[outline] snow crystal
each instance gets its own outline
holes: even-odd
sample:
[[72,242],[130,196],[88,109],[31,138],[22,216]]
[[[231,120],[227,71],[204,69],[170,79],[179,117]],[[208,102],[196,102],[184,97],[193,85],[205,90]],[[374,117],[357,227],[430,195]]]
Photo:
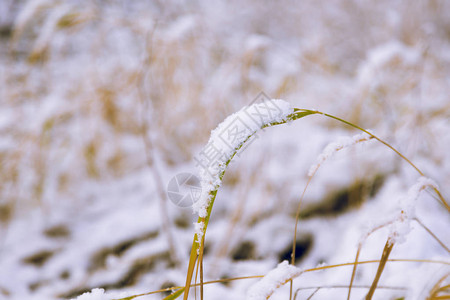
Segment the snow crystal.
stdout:
[[411,230],[411,219],[402,211],[396,221],[393,222],[390,227],[389,239],[388,239],[391,244],[395,243],[396,244],[400,244],[405,242],[406,240],[406,236]]
[[319,155],[317,159],[317,163],[311,166],[308,173],[309,177],[313,176],[317,171],[321,164],[322,164],[336,152],[345,148],[349,147],[358,143],[367,141],[373,138],[366,133],[362,133],[356,135],[352,137],[345,137],[341,138],[338,142],[334,142],[327,145],[323,152]]
[[304,271],[292,265],[291,265],[285,260],[272,270],[259,281],[250,288],[247,294],[247,299],[251,300],[268,299],[275,291],[277,289],[284,284],[289,280],[294,278],[302,274]]
[[193,206],[194,211],[198,213],[200,217],[206,217],[207,213],[207,208],[211,199],[210,193],[218,188],[221,184],[222,179],[221,176],[226,167],[227,163],[241,146],[252,137],[254,133],[265,126],[287,120],[287,118],[293,111],[289,103],[282,100],[268,100],[261,103],[257,103],[243,108],[239,111],[229,116],[215,129],[211,132],[211,136],[207,144],[196,159],[200,168],[200,172],[202,192],[199,200]]
[[378,222],[368,225],[365,233],[361,237],[359,241],[360,246],[364,243],[367,237],[379,229],[386,227],[389,229],[389,235],[388,239],[390,243],[400,244],[406,241],[406,237],[412,229],[410,222],[416,218],[416,214],[415,209],[417,200],[421,191],[428,187],[438,188],[436,183],[431,179],[424,177],[420,177],[414,185],[409,188],[407,195],[399,199],[398,203],[394,211],[387,216],[378,220]]
[[[194,223],[195,229],[195,234],[198,244],[200,244],[203,236],[205,224],[204,222],[196,222],[198,223]],[[199,253],[199,248],[198,251]]]
[[408,191],[407,196],[401,199],[400,201],[400,205],[405,212],[412,218],[415,217],[415,210],[416,202],[418,198],[421,191],[428,187],[434,188],[438,189],[438,186],[435,181],[429,178],[421,176],[417,181]]
[[432,180],[428,178],[424,177],[420,177],[414,185],[409,189],[406,197],[400,199],[400,212],[398,216],[395,221],[391,224],[390,228],[389,241],[392,243],[401,243],[405,242],[407,234],[411,231],[411,227],[410,223],[416,216],[415,210],[416,202],[418,198],[421,191],[428,187],[437,188],[437,184]]
[[104,289],[95,288],[90,292],[85,293],[80,296],[77,297],[76,300],[109,300],[105,294],[104,291],[105,293]]

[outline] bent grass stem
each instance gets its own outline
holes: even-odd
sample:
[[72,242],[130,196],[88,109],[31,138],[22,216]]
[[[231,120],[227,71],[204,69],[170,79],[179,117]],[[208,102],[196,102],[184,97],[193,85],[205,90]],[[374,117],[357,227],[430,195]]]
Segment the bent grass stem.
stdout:
[[[193,241],[186,278],[186,283],[184,289],[184,300],[188,299],[189,292],[196,263],[200,263],[200,283],[201,299],[203,299],[203,265],[199,261],[203,259],[204,240],[212,209],[218,191],[218,187],[210,193],[210,201],[207,207],[207,213],[206,217],[199,217],[198,222],[204,223],[202,231],[202,236],[200,241],[196,234]],[[415,169],[421,176],[425,176],[421,170],[407,158],[391,145],[375,135],[359,126],[338,117],[315,110],[302,109],[294,108],[294,112],[288,116],[284,121],[271,123],[263,125],[261,129],[272,126],[284,124],[304,117],[310,115],[319,114],[338,121],[364,132],[384,145],[393,151]],[[225,168],[220,175],[220,180],[222,180],[228,165],[241,147],[254,135],[254,133],[249,136],[237,147],[235,149],[229,160],[225,163]],[[433,188],[442,203],[450,213],[450,207],[437,188]],[[296,236],[298,225],[298,218],[300,206],[300,202],[297,211],[297,212],[294,236]],[[295,253],[295,239],[294,237],[293,248],[293,253]],[[295,263],[295,257],[292,258],[292,263]]]

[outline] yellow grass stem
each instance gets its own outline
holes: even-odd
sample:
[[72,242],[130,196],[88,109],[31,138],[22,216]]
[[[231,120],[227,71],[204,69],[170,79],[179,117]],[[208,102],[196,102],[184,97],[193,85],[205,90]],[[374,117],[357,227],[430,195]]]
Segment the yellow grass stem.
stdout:
[[377,272],[369,291],[365,299],[367,300],[371,300],[375,292],[376,288],[387,261],[390,254],[393,248],[394,244],[390,239],[388,239],[385,245],[380,262],[378,266]]

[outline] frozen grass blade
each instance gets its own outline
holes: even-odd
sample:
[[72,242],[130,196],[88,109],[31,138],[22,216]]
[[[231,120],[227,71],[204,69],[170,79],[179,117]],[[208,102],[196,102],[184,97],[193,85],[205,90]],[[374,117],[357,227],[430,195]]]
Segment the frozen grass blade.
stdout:
[[[388,143],[383,140],[370,132],[352,123],[337,117],[322,112],[316,111],[316,113],[320,114],[325,116],[336,120],[343,123],[360,130],[368,134],[381,143],[388,147],[414,168],[421,176],[425,177],[425,174],[413,163],[396,149]],[[433,189],[438,196],[442,204],[444,205],[448,212],[450,212],[450,207],[440,192],[437,188],[433,187]]]
[[387,261],[390,254],[393,248],[394,244],[389,238],[385,245],[381,259],[379,264],[378,267],[376,275],[368,293],[365,299],[367,300],[371,300],[375,292],[376,288]]
[[[296,216],[293,242],[292,246],[291,263],[293,266],[295,263],[295,255],[296,247],[297,231],[302,202],[307,189],[313,178],[320,167],[327,159],[335,153],[347,147],[353,146],[358,143],[364,142],[372,139],[372,136],[363,136],[363,134],[360,134],[339,143],[332,143],[327,146],[323,152],[319,155],[318,162],[311,167],[308,173],[308,180],[303,191],[298,203],[296,214]],[[290,285],[290,300],[292,299],[293,291],[293,283],[291,280]],[[349,295],[350,298],[350,292],[353,279],[353,274],[352,276],[352,280],[350,284]],[[353,272],[357,271],[356,270],[356,264]]]
[[[249,139],[256,133],[258,129],[256,129],[242,141],[237,144],[227,160],[219,169],[218,178],[213,189],[210,190],[203,204],[205,207],[199,209],[198,230],[194,237],[189,262],[184,291],[184,300],[188,299],[189,292],[196,263],[203,259],[203,253],[205,236],[215,198],[228,165],[236,154]],[[285,116],[280,120],[271,121],[261,124],[260,129],[276,125],[284,124],[288,122],[302,118],[309,115],[318,114],[331,118],[357,129],[367,134],[371,137],[382,143],[393,151],[414,168],[420,175],[424,176],[423,172],[401,153],[389,144],[370,132],[354,124],[337,117],[315,110],[300,109],[294,108],[292,113]],[[440,193],[437,188],[433,187],[434,190],[447,210],[450,211],[450,207]],[[201,296],[203,299],[203,270],[201,262],[200,263],[200,287]],[[295,234],[297,232],[299,208],[296,219]],[[295,264],[295,258],[292,258],[292,264]],[[206,209],[206,212],[202,212],[202,209]],[[295,249],[295,238],[294,240],[294,251]],[[256,104],[249,108],[257,106]],[[378,269],[382,271],[383,267]],[[220,124],[216,130],[220,128]]]
[[[134,295],[127,297],[115,299],[112,300],[129,300],[144,296],[171,291],[176,291],[173,293],[177,293],[181,289],[184,293],[184,286],[176,286],[145,293]],[[419,263],[440,264],[450,266],[450,262],[446,261],[437,260],[417,259],[388,259],[388,262],[407,262],[414,263],[421,262]],[[215,280],[204,282],[204,285],[229,282],[239,280],[252,279],[263,278],[263,275],[254,275],[252,276],[247,276],[237,277]],[[355,265],[354,261],[349,263],[344,263],[317,267],[315,268],[305,269],[304,273],[312,272],[343,267],[351,266]],[[360,265],[378,263],[380,263],[380,260],[370,260],[368,261],[360,261],[356,264]],[[348,288],[347,284],[340,286],[321,286],[324,288]],[[305,287],[303,288],[299,288],[299,290],[306,289],[314,289],[318,287]],[[353,286],[356,288],[371,288],[368,286]],[[385,287],[381,286],[378,288],[392,288],[390,287]],[[183,293],[181,292],[176,296],[178,297]],[[195,284],[191,286],[199,286],[199,284]],[[399,287],[393,287],[399,289],[404,289]]]
[[[351,290],[352,289],[358,263],[358,261],[363,244],[368,237],[372,234],[380,229],[393,224],[396,220],[391,221],[378,226],[374,228],[369,232],[365,235],[359,243],[354,263],[350,282],[349,286],[349,290],[347,299],[350,300]],[[411,219],[419,223],[419,225],[423,227],[443,248],[449,252],[447,247],[441,242],[433,232],[429,229],[416,217]]]
[[[205,236],[215,198],[218,190],[218,187],[209,193],[209,202],[207,206],[206,217],[199,217],[197,224],[203,224],[201,227],[201,236],[197,232],[194,238],[191,250],[184,292],[184,300],[188,299],[189,292],[195,267],[197,262],[202,260]],[[315,113],[314,111],[293,111],[295,112],[288,115],[279,121],[274,121],[262,124],[260,128],[261,129],[276,125],[280,125],[303,117]],[[219,175],[219,181],[222,180],[227,167],[236,154],[242,147],[256,132],[255,131],[239,144],[235,148],[229,159],[225,163],[223,170]],[[200,282],[202,287],[203,278],[202,268],[200,268]],[[202,288],[200,286],[201,296],[202,294]]]
[[[397,150],[389,144],[370,132],[352,123],[337,117],[317,111],[315,112],[338,121],[355,128],[369,135],[370,137],[375,139],[383,144],[392,150],[404,160],[407,162],[423,177],[425,176],[423,172],[417,167],[413,163]],[[320,167],[320,162],[310,169],[309,178],[300,198],[296,214],[296,218],[292,251],[292,264],[296,263],[295,262],[295,256],[294,256],[296,245],[296,235],[298,226],[300,211],[302,200],[309,185],[318,168]],[[352,273],[347,300],[351,299],[350,298],[352,285],[354,280],[354,277],[356,272],[357,264],[362,244],[360,244],[356,255],[355,262]],[[415,220],[439,243],[442,247],[448,251],[448,248],[426,227],[417,219]],[[439,191],[435,186],[432,186],[433,190],[435,191],[443,205],[446,207],[447,211],[450,211],[450,208],[445,200]],[[290,285],[290,299],[292,299],[293,288],[293,284],[291,280]],[[306,110],[300,109],[298,111],[304,111]],[[337,151],[341,149],[336,149]],[[297,109],[294,109],[295,112]]]
[[[191,250],[185,287],[184,290],[184,299],[186,300],[188,298],[189,290],[191,285],[192,279],[197,260],[197,258],[202,259],[203,255],[204,246],[204,242],[206,230],[207,225],[208,225],[214,200],[217,193],[217,190],[212,193],[212,200],[211,204],[208,208],[207,217],[205,218],[199,217],[198,222],[205,224],[204,232],[200,242],[195,236]],[[200,282],[203,283],[203,277]],[[202,272],[201,274],[201,278],[202,276]]]
[[380,229],[392,224],[395,220],[388,222],[378,226],[374,228],[364,236],[358,244],[358,247],[352,271],[351,280],[350,279],[349,289],[348,293],[347,300],[350,300],[351,292],[353,285],[354,280],[358,264],[359,257],[364,243],[367,238],[372,234]]

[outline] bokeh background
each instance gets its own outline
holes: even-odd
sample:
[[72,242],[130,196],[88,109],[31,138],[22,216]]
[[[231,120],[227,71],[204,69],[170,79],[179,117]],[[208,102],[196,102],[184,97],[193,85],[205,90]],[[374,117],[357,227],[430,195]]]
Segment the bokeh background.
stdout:
[[[0,0],[0,299],[70,299],[99,286],[117,298],[183,284],[196,218],[190,208],[180,208],[169,201],[166,194],[167,182],[179,172],[198,173],[195,159],[214,129],[225,117],[253,101],[261,93],[290,102],[295,107],[320,109],[371,130],[400,150],[439,185],[444,198],[450,199],[450,2],[443,0],[417,1],[216,1]],[[308,170],[328,143],[357,133],[351,128],[319,116],[310,116],[291,124],[265,130],[231,165],[215,204],[206,240],[205,277],[211,279],[265,274],[284,259],[289,259],[297,204],[306,183]],[[399,199],[418,178],[417,172],[381,144],[370,142],[339,152],[319,169],[305,195],[297,240],[297,265],[305,268],[354,260],[359,238],[389,214]],[[398,287],[376,291],[377,300],[424,296],[449,271],[448,265],[425,263],[389,263],[379,285]],[[449,260],[448,252],[415,222],[406,242],[393,249],[392,257],[400,258]],[[348,293],[346,289],[324,287],[350,284],[351,268],[341,268],[301,276],[294,287],[322,287],[312,298],[329,299]],[[431,192],[421,194],[417,203],[418,217],[448,246],[449,214]],[[214,284],[205,288],[207,299],[242,299],[256,279]],[[381,230],[367,240],[360,259],[379,259],[389,231]],[[355,284],[370,286],[377,265],[359,267]],[[296,299],[307,299],[314,290],[300,290]],[[355,299],[364,296],[368,289],[360,288],[351,293]],[[283,289],[273,298],[287,299]],[[161,299],[161,294],[140,299]]]

